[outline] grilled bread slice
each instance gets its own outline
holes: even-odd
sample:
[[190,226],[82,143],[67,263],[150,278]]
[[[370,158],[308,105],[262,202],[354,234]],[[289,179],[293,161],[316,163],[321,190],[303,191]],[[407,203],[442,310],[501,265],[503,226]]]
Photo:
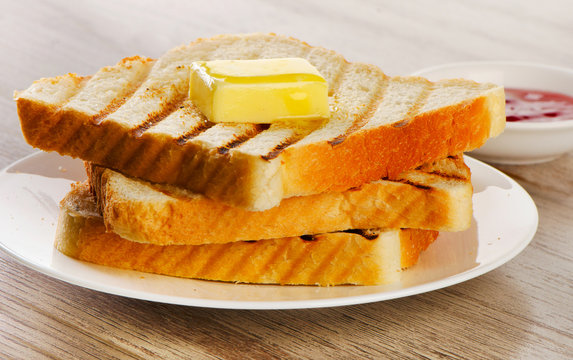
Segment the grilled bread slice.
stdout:
[[133,242],[124,239],[112,232],[107,232],[86,183],[75,187],[62,201],[55,245],[60,252],[77,259],[102,265],[181,277],[243,283],[287,284],[298,285],[319,285],[323,286],[344,284],[375,285],[394,282],[400,280],[401,270],[415,264],[420,253],[428,247],[438,236],[438,231],[422,230],[380,230],[343,232],[250,242],[237,242],[225,244],[197,245],[175,245],[163,246]]
[[[72,74],[38,80],[27,89],[15,94],[22,129],[27,142],[38,148],[80,158],[149,181],[176,185],[221,201],[250,210],[264,210],[278,205],[283,198],[316,194],[328,191],[341,191],[383,178],[394,178],[404,171],[448,156],[479,147],[489,138],[501,133],[505,125],[503,87],[458,79],[433,82],[417,77],[388,77],[376,66],[360,63],[350,63],[337,53],[290,38],[271,34],[248,34],[244,35],[223,35],[197,41],[171,50],[157,60],[138,57],[126,58],[116,65],[105,67],[92,76],[82,77]],[[302,57],[314,64],[328,82],[331,118],[317,127],[301,127],[286,123],[275,123],[271,125],[209,123],[188,98],[189,66],[195,60],[274,58],[279,57]]]
[[107,229],[128,240],[159,245],[194,245],[298,236],[302,234],[319,234],[350,229],[391,228],[409,228],[451,231],[462,231],[470,226],[472,214],[472,188],[469,168],[464,164],[462,155],[444,159],[401,174],[395,181],[379,180],[345,192],[332,192],[286,199],[278,206],[265,211],[254,212],[230,206],[173,186],[152,184],[143,180],[127,177],[117,172],[91,164],[86,164],[92,191],[95,195]]

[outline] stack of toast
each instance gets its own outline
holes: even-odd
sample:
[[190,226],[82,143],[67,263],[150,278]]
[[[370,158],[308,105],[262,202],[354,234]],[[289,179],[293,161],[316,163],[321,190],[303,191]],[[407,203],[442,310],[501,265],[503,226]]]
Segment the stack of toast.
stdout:
[[[87,182],[75,184],[62,202],[55,247],[70,257],[103,265],[190,278],[235,282],[304,285],[372,285],[399,281],[402,270],[416,263],[419,254],[437,238],[439,231],[462,231],[469,227],[472,215],[470,171],[463,161],[462,153],[476,148],[503,131],[505,123],[503,87],[459,79],[433,82],[417,77],[389,77],[373,65],[348,62],[338,53],[275,34],[220,35],[173,49],[156,60],[135,56],[99,70],[94,76],[81,77],[73,74],[39,80],[15,96],[24,136],[31,146],[86,160]],[[266,124],[211,123],[189,99],[189,67],[194,60],[284,58],[306,58],[329,83],[330,119],[315,126],[299,126],[286,122]]]

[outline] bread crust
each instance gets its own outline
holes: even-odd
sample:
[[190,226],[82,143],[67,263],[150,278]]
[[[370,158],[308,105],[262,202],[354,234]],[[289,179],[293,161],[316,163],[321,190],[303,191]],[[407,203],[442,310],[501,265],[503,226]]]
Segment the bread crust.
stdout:
[[[25,138],[33,146],[93,162],[145,180],[179,186],[231,205],[254,211],[265,210],[278,205],[283,198],[316,194],[328,191],[342,191],[385,177],[392,179],[404,171],[441,158],[479,147],[489,138],[498,135],[503,129],[505,121],[503,88],[493,85],[483,85],[464,80],[435,83],[419,78],[390,78],[372,65],[349,63],[336,53],[289,38],[268,34],[218,36],[211,39],[201,39],[190,45],[174,49],[156,61],[137,58],[126,59],[115,66],[103,69],[91,78],[68,75],[51,85],[41,81],[15,96]],[[323,127],[309,133],[293,131],[282,137],[272,138],[275,125],[263,131],[247,131],[249,136],[238,135],[219,144],[221,136],[204,139],[196,132],[197,126],[216,132],[222,125],[206,124],[186,98],[188,89],[184,64],[196,58],[226,56],[257,58],[262,51],[270,52],[266,56],[299,56],[309,58],[326,77],[331,87],[332,119]],[[387,88],[394,83],[420,89],[408,110],[396,121],[385,125],[383,116],[377,113],[384,99],[389,97]],[[111,106],[119,100],[101,102],[97,113],[87,112],[73,101],[90,90],[96,98],[99,88],[110,85],[102,80],[111,72],[128,81],[126,86],[114,90],[125,104],[118,107]],[[435,109],[424,109],[426,102],[441,86],[448,87],[461,99],[452,103],[437,97]],[[327,134],[314,141],[304,141],[319,132]],[[156,129],[168,119],[173,121],[161,131]],[[376,126],[367,126],[372,119],[382,122]]]
[[128,178],[114,171],[88,163],[86,165],[89,180],[108,230],[112,231],[129,240],[160,245],[180,244],[191,245],[277,238],[324,233],[350,229],[389,228],[412,228],[447,231],[461,231],[470,227],[472,212],[472,188],[469,168],[464,164],[462,155],[425,165],[422,169],[409,171],[400,175],[396,181],[379,180],[345,192],[330,192],[302,197],[294,197],[283,200],[279,206],[260,212],[253,212],[238,208],[172,187],[156,185],[137,179]]
[[395,282],[400,280],[401,269],[415,265],[420,254],[438,237],[438,231],[404,229],[369,232],[364,234],[347,232],[324,234],[311,237],[295,237],[279,239],[193,246],[189,245],[177,245],[163,246],[133,242],[123,239],[113,232],[107,232],[100,216],[93,216],[93,210],[84,211],[85,204],[93,201],[85,184],[74,188],[62,202],[55,245],[58,250],[73,258],[106,266],[181,277],[241,283],[251,283],[329,286],[342,284],[373,285]]
[[[354,133],[341,144],[337,145],[322,142],[302,147],[291,147],[284,152],[282,159],[284,165],[282,174],[285,187],[285,197],[305,195],[329,191],[342,191],[379,178],[397,179],[400,173],[427,163],[482,146],[490,136],[499,116],[487,105],[492,100],[485,97],[477,98],[461,107],[449,107],[415,117],[400,127],[386,126]],[[490,96],[503,98],[503,90]]]

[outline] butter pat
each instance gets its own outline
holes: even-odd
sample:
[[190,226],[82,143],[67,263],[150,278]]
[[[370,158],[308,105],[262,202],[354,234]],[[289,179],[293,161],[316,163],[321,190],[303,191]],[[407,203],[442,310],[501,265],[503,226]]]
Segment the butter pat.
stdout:
[[190,98],[203,114],[212,122],[251,123],[270,123],[278,121],[291,120],[300,121],[324,119],[329,118],[328,95],[328,84],[315,67],[303,58],[282,58],[280,59],[232,60],[201,61],[192,63],[190,78]]

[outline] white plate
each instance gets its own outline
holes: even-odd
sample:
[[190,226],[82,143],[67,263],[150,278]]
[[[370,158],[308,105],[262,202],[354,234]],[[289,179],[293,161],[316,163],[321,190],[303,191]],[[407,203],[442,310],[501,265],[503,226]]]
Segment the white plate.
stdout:
[[40,272],[72,284],[112,294],[152,301],[202,307],[241,309],[279,309],[312,308],[359,304],[392,299],[431,291],[462,282],[488,272],[510,260],[525,248],[536,232],[538,221],[537,209],[529,195],[513,180],[491,167],[471,158],[465,158],[472,171],[474,188],[474,220],[471,229],[458,233],[443,233],[421,256],[418,264],[405,272],[403,282],[381,286],[353,286],[331,287],[256,285],[234,284],[177,278],[109,268],[73,260],[53,249],[53,240],[56,227],[59,201],[69,189],[71,182],[85,178],[82,162],[54,154],[36,153],[17,162],[0,172],[0,248],[24,264]]

